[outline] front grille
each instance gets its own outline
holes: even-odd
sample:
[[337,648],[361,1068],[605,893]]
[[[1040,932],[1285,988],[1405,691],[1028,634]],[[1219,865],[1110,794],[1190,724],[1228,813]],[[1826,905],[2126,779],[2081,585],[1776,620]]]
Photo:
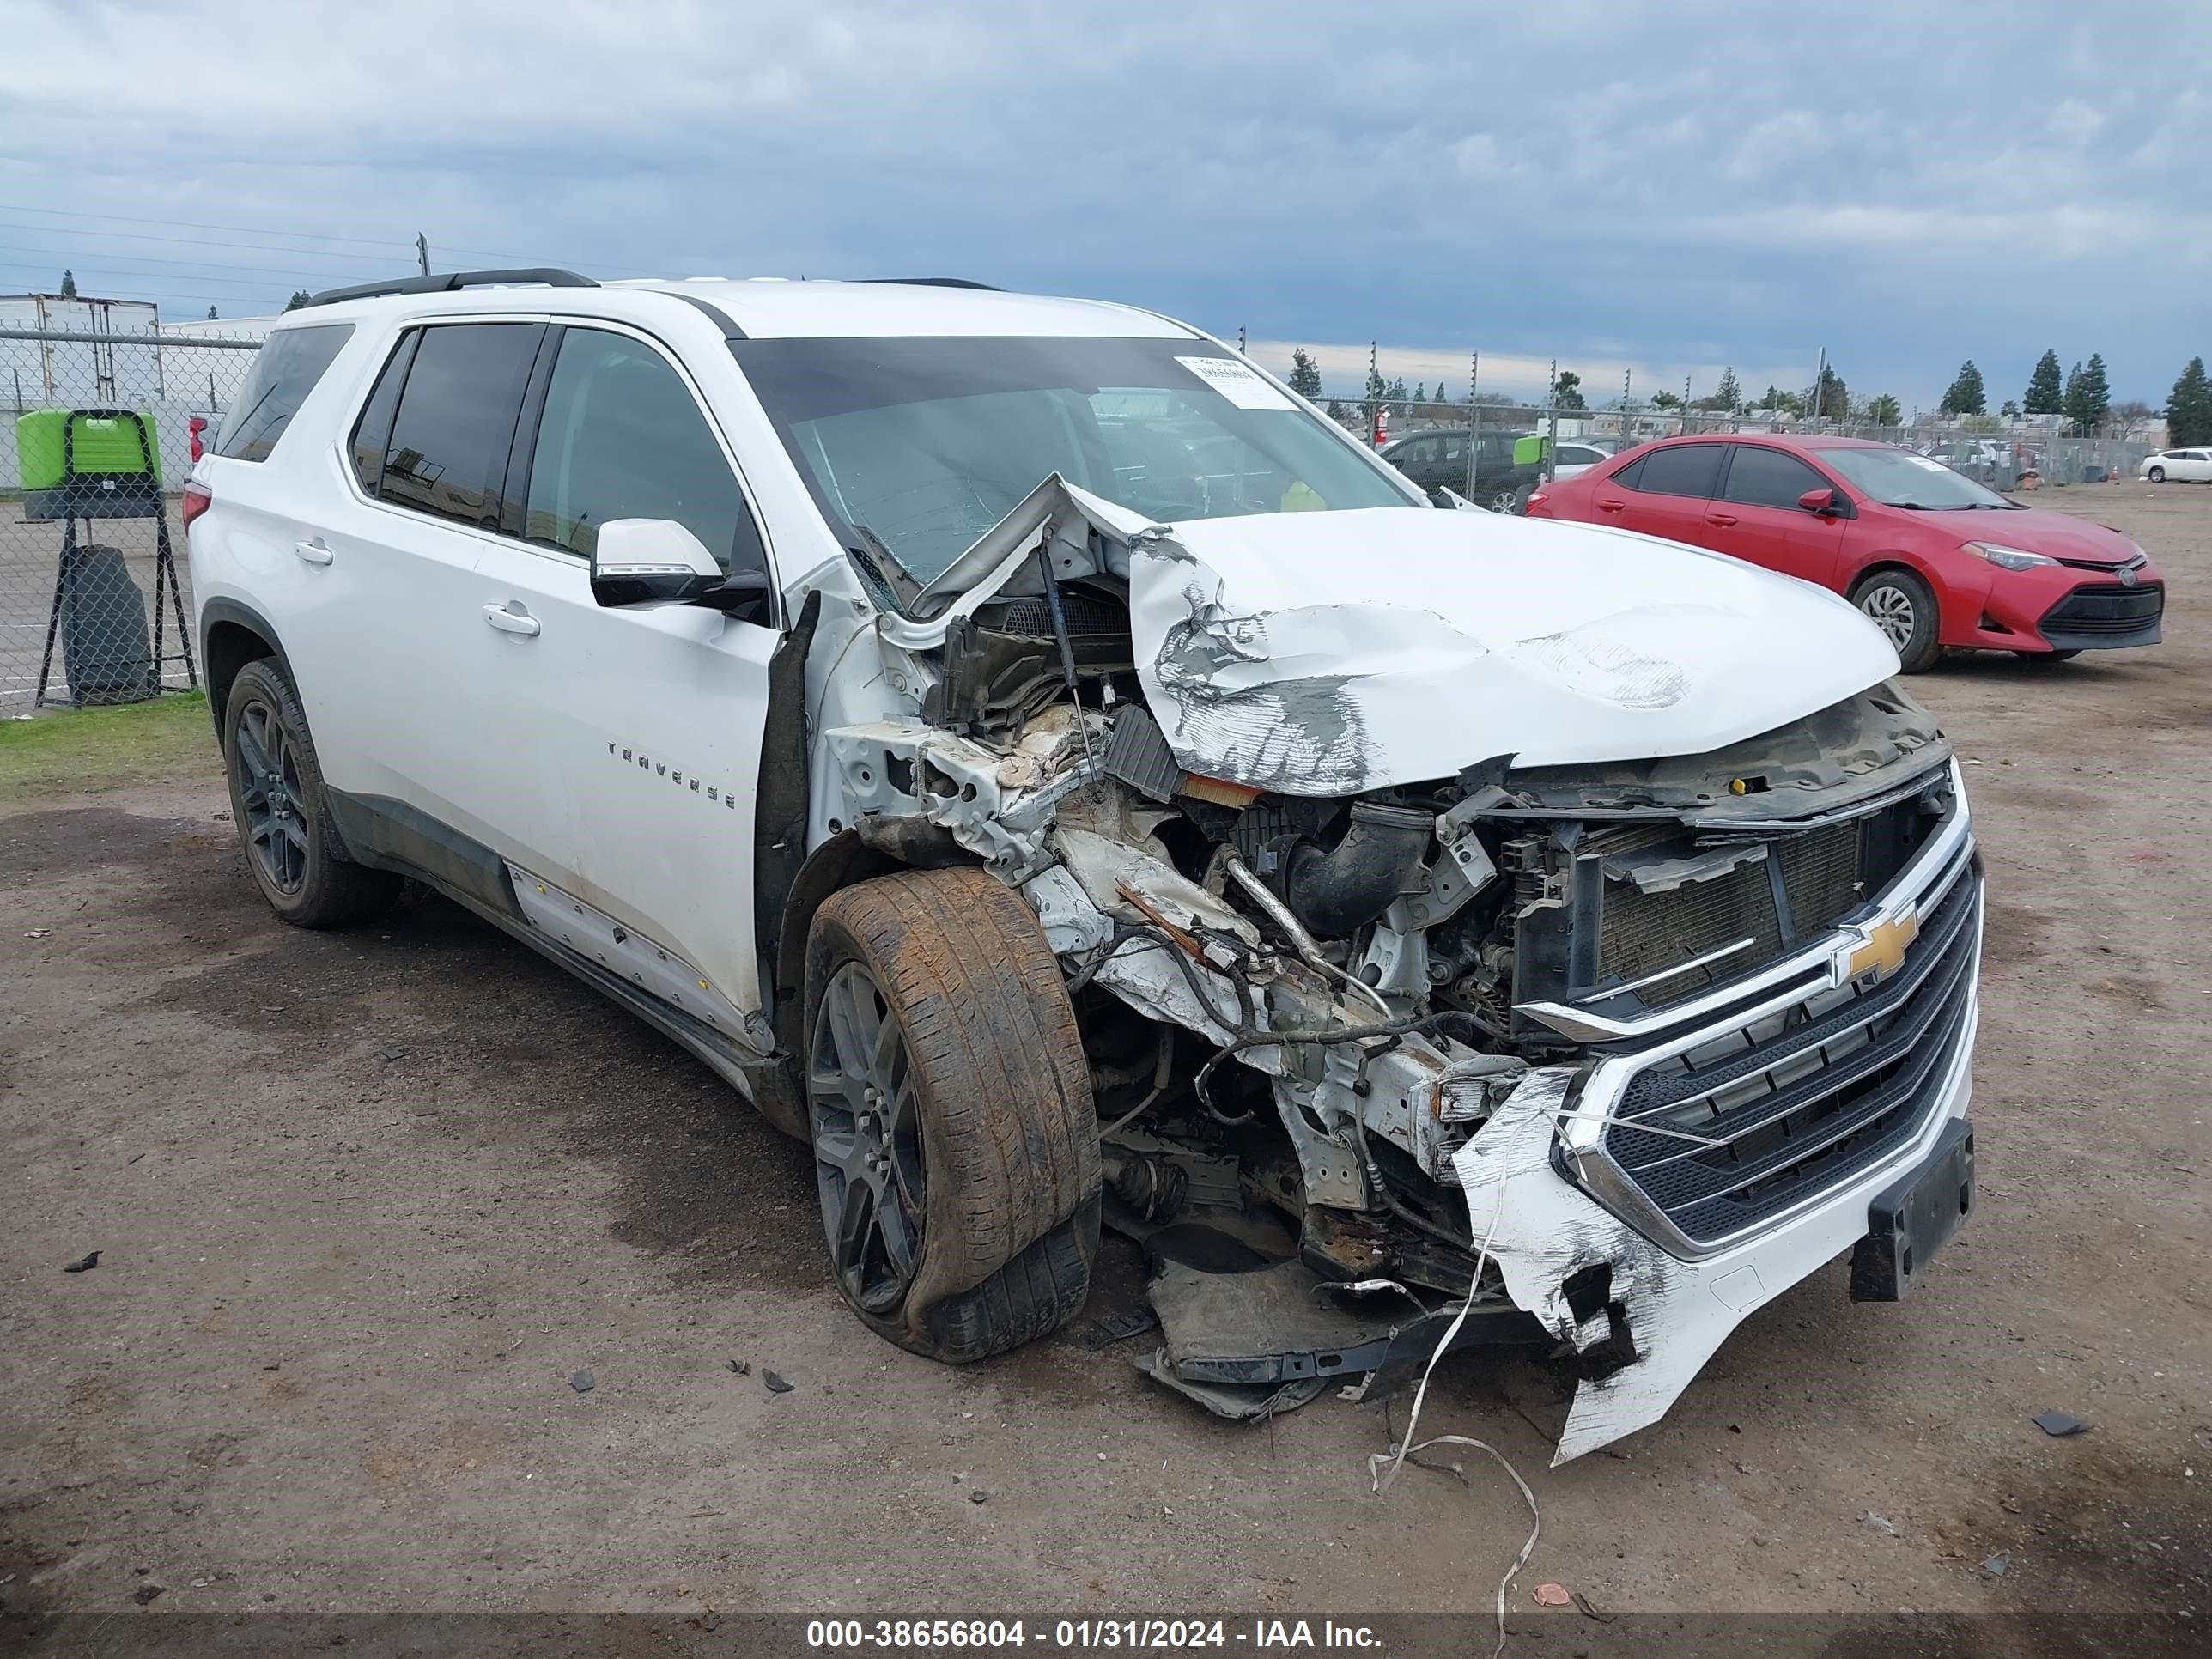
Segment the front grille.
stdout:
[[1968,871],[1927,917],[1899,971],[1880,984],[1838,988],[1635,1075],[1613,1107],[1603,1152],[1686,1238],[1700,1245],[1729,1237],[1898,1152],[1917,1136],[1938,1103],[1937,1090],[1962,1036],[1972,997],[1982,890],[1978,876]]
[[2039,629],[2054,647],[2063,649],[2085,646],[2155,642],[2160,632],[2164,599],[2163,584],[2153,582],[2131,586],[2116,582],[2079,586],[2046,611],[2039,623]]

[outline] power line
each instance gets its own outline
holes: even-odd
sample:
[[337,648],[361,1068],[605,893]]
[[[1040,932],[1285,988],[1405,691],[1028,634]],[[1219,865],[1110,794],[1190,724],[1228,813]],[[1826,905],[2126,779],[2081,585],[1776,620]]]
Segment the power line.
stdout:
[[[264,235],[389,247],[393,244],[382,239],[365,239],[320,233],[302,233],[264,228],[247,228],[145,218],[106,213],[91,214],[21,204],[0,203],[0,211],[33,213],[48,216],[84,219],[118,223],[154,225],[171,228],[190,228],[254,235]],[[313,250],[290,250],[307,253]]]
[[[251,298],[271,295],[284,288],[283,283],[259,283],[229,278],[201,278],[189,276],[118,271],[103,273],[100,267],[86,267],[77,280],[81,298],[115,298],[123,296],[82,292],[89,286],[180,288],[185,296],[216,295],[224,289],[234,297]],[[32,273],[51,272],[51,265],[32,265],[0,262],[0,270],[11,270]]]
[[[313,258],[349,262],[356,261],[366,256],[337,250],[323,250],[221,241],[211,239],[159,236],[143,232],[103,231],[64,227],[24,224],[18,222],[0,222],[4,228],[55,234],[143,242],[155,242],[203,247],[221,247],[261,252],[276,252],[287,257]],[[386,257],[393,257],[392,251],[405,245],[396,243],[381,243],[372,245],[385,249]]]
[[[118,253],[103,256],[107,262],[123,261],[136,264],[157,265],[230,272],[251,276],[270,276],[326,281],[335,273],[307,271],[259,266],[251,266],[180,259],[162,256],[139,256]],[[70,257],[76,250],[11,244],[0,246],[0,252],[57,256],[57,263],[73,264]]]

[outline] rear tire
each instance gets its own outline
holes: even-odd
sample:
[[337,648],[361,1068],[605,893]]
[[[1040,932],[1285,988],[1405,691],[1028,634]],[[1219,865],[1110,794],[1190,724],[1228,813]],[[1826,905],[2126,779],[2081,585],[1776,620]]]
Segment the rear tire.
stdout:
[[957,868],[890,875],[837,891],[817,912],[807,942],[805,1093],[824,1226],[840,1291],[864,1324],[901,1347],[952,1364],[982,1359],[1051,1333],[1082,1309],[1099,1242],[1101,1178],[1097,1121],[1087,1065],[1060,970],[1034,917],[1015,893],[977,869]]
[[1513,515],[1519,512],[1524,499],[1517,489],[1510,487],[1502,487],[1492,489],[1486,503],[1491,512],[1502,515]]
[[342,926],[380,915],[396,902],[403,884],[400,876],[356,864],[344,846],[331,818],[319,766],[303,709],[287,677],[271,659],[250,661],[234,679],[222,712],[222,738],[234,818],[250,871],[274,914],[291,925],[314,929]]
[[1915,673],[1929,669],[1941,656],[1938,609],[1933,592],[1923,579],[1909,570],[1889,568],[1873,573],[1854,586],[1850,599],[1888,638],[1899,656],[1902,672]]

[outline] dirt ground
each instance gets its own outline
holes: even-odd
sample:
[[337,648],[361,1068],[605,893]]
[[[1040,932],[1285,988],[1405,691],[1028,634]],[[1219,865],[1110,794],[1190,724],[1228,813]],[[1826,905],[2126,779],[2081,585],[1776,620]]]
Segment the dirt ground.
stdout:
[[[956,1371],[891,1350],[844,1311],[827,1272],[807,1162],[684,1054],[516,945],[436,901],[359,933],[303,934],[268,915],[236,851],[210,738],[192,761],[120,788],[18,790],[0,817],[0,1596],[17,1608],[149,1611],[467,1609],[867,1612],[1486,1611],[1528,1522],[1511,1482],[1477,1455],[1466,1482],[1412,1469],[1386,1497],[1370,1494],[1366,1457],[1388,1438],[1381,1413],[1329,1397],[1261,1429],[1215,1422],[1072,1332],[996,1362]],[[2123,484],[2042,496],[2136,534],[2171,578],[2166,646],[2035,673],[1995,656],[1955,659],[1915,684],[1960,744],[1991,889],[1977,1101],[1981,1211],[1911,1302],[1854,1307],[1838,1262],[1751,1318],[1659,1426],[1559,1471],[1545,1467],[1569,1389],[1540,1359],[1462,1359],[1432,1390],[1424,1427],[1486,1437],[1525,1474],[1542,1505],[1542,1539],[1516,1592],[1557,1580],[1607,1611],[2212,1611],[2212,1301],[2205,1291],[2212,851],[2202,823],[2212,757],[2212,490]],[[1113,1243],[1088,1315],[1139,1305],[1142,1265]],[[2050,1407],[2087,1419],[2087,1435],[2049,1439],[2028,1419]]]

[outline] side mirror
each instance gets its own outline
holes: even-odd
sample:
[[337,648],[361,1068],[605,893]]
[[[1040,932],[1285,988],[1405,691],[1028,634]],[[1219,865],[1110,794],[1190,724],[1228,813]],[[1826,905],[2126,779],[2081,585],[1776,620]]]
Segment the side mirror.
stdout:
[[627,519],[610,521],[599,527],[591,562],[590,582],[595,602],[607,608],[690,604],[757,619],[767,605],[772,587],[764,572],[725,574],[714,557],[687,527],[672,520]]
[[1817,488],[1802,492],[1797,499],[1797,503],[1802,509],[1814,514],[1826,515],[1840,510],[1835,491],[1829,488]]

